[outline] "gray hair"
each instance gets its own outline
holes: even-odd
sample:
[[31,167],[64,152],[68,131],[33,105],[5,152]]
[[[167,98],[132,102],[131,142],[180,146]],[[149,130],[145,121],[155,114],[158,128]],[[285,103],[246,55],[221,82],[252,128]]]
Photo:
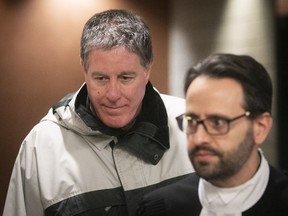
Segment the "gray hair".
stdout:
[[130,52],[137,54],[140,58],[140,64],[144,67],[146,67],[152,63],[153,59],[152,46],[151,33],[149,28],[141,17],[124,10],[118,10],[109,10],[96,14],[89,19],[86,23],[83,30],[81,40],[80,57],[81,57],[83,65],[86,71],[88,67],[89,54],[93,49],[111,50],[111,49],[123,46]]

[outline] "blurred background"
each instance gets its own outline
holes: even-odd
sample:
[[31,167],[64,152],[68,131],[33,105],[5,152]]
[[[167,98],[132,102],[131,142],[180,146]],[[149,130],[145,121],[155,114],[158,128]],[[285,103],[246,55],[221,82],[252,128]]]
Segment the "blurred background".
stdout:
[[22,141],[31,129],[47,112],[50,107],[65,95],[78,89],[84,81],[80,64],[79,55],[80,36],[84,24],[94,13],[113,8],[123,8],[135,12],[144,17],[151,29],[155,56],[151,81],[161,92],[177,96],[184,97],[183,88],[184,77],[188,69],[201,59],[212,53],[219,52],[225,52],[250,55],[263,64],[269,72],[272,78],[274,86],[274,102],[273,106],[274,126],[267,141],[263,146],[264,152],[271,164],[288,170],[288,22],[288,0],[146,0],[4,0],[0,0],[0,118],[0,133],[1,137],[0,150],[0,212],[2,212],[8,185],[13,165]]

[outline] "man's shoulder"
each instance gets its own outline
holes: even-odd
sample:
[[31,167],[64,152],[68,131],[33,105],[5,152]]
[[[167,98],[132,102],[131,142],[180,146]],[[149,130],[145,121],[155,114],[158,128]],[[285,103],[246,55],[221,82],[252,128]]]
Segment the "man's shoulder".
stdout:
[[192,174],[189,174],[184,178],[176,182],[158,189],[152,192],[148,195],[148,197],[167,196],[169,197],[171,195],[182,195],[187,193],[187,194],[191,193],[196,192],[198,191],[199,177],[194,173],[190,173]]
[[282,184],[286,186],[288,186],[288,171],[286,170],[280,169],[273,166],[269,165],[270,173],[270,179],[274,181],[277,184],[281,184],[282,186]]
[[199,177],[194,173],[192,173],[183,179],[177,182],[172,184],[156,190],[145,195],[144,199],[140,206],[139,211],[139,215],[184,215],[199,215],[202,207],[199,198],[198,193],[198,189]]
[[273,188],[274,191],[276,191],[278,197],[282,197],[281,198],[286,200],[288,204],[288,171],[276,168],[270,165],[270,172],[269,181],[268,185]]
[[270,215],[288,216],[288,210],[287,206],[288,202],[288,179],[287,172],[281,170],[270,165],[269,166],[270,171],[268,184],[263,195],[262,196],[253,207],[246,211],[243,215]]

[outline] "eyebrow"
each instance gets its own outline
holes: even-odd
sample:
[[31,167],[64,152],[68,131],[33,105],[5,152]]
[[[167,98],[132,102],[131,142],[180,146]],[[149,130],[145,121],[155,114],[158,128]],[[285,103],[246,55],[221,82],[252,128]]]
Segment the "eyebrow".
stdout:
[[[120,71],[122,72],[116,74],[119,76],[120,74],[120,76],[123,75],[136,75],[136,72],[132,71]],[[94,71],[90,73],[93,75],[107,75],[107,73],[106,72],[98,71]]]
[[[219,118],[229,119],[231,118],[227,116],[222,114],[208,114],[208,116],[207,114],[205,118],[202,119],[212,118],[216,118],[214,117]],[[200,118],[200,116],[192,112],[188,112],[186,113],[185,114],[185,115],[189,115],[195,118],[201,119]]]
[[124,71],[119,74],[121,75],[136,75],[136,72],[132,71]]

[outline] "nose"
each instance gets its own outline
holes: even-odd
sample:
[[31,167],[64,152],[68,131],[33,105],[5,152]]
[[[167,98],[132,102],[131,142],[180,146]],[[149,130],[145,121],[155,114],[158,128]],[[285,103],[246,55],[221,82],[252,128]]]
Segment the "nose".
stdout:
[[198,124],[197,128],[195,132],[195,133],[189,135],[189,145],[191,145],[191,144],[195,146],[198,145],[200,145],[204,143],[209,143],[209,142],[211,138],[211,137],[207,132],[203,124]]
[[114,102],[118,100],[120,98],[121,94],[119,85],[116,81],[112,81],[112,79],[107,87],[107,93],[106,95],[108,100],[112,102]]

